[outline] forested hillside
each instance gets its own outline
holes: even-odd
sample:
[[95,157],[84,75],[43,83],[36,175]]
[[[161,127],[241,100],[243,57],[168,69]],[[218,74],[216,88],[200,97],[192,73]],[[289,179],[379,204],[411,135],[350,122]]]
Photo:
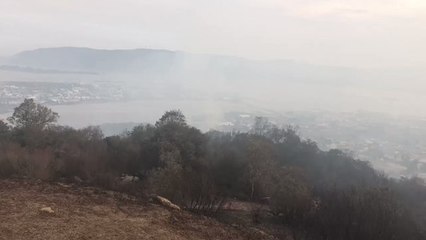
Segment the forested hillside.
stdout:
[[0,178],[28,178],[48,181],[75,182],[129,193],[142,198],[153,194],[165,197],[186,210],[220,219],[228,203],[232,201],[251,203],[249,219],[253,224],[265,224],[289,229],[293,239],[355,240],[426,239],[426,186],[420,179],[390,179],[372,169],[367,162],[360,161],[339,150],[321,151],[313,141],[300,139],[294,127],[279,127],[260,117],[256,118],[251,131],[247,133],[210,131],[205,133],[187,124],[184,114],[177,110],[168,111],[154,124],[139,125],[132,130],[118,136],[104,137],[98,126],[79,129],[56,125],[58,114],[30,99],[26,99],[7,121],[0,121]]

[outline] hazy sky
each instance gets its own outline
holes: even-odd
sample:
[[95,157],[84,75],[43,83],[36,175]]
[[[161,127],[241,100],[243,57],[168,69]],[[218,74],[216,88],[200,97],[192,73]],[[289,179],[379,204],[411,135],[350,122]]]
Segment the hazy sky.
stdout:
[[212,53],[243,56],[252,58],[271,59],[278,58],[324,64],[356,66],[426,66],[426,0],[0,0],[0,55],[9,55],[22,50],[44,47],[61,46],[79,46],[99,48],[161,48],[203,53]]

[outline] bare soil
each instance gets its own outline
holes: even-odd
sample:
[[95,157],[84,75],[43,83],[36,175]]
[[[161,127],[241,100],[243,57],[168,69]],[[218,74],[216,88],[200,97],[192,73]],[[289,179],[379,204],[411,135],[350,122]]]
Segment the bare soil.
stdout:
[[[147,201],[142,201],[125,194],[93,188],[55,183],[48,183],[25,180],[0,180],[0,240],[26,240],[30,239],[39,240],[82,239],[101,239],[105,240],[114,239],[142,239],[177,240],[230,239],[234,240],[253,239],[274,239],[260,230],[252,229],[245,230],[221,223],[213,219],[197,215],[184,211],[171,210]],[[51,207],[54,213],[47,213],[39,210],[45,207]]]

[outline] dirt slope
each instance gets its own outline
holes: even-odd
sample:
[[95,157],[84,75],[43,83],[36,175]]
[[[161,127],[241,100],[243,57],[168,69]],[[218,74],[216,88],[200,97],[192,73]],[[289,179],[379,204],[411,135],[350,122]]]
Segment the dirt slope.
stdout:
[[[18,180],[0,180],[0,239],[10,240],[17,239],[41,239],[45,240],[72,239],[161,239],[173,240],[210,239],[269,239],[262,232],[250,231],[251,232],[242,231],[208,218],[191,214],[184,211],[172,211],[147,202],[139,202],[129,196],[108,191],[103,191],[98,189]],[[52,214],[41,212],[40,208],[50,207],[56,212]]]

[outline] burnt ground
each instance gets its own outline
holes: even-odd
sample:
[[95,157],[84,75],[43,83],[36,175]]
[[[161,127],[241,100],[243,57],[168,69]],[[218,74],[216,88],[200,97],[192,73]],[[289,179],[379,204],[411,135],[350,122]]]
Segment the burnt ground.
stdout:
[[[158,205],[145,201],[140,200],[125,194],[88,187],[23,180],[0,180],[0,239],[9,240],[20,239],[24,240],[31,239],[37,240],[80,239],[143,239],[176,240],[231,239],[235,240],[252,239],[274,239],[264,232],[254,229],[244,229],[219,222],[213,219],[183,211],[170,210]],[[55,213],[46,213],[39,210],[45,207],[51,207]]]

